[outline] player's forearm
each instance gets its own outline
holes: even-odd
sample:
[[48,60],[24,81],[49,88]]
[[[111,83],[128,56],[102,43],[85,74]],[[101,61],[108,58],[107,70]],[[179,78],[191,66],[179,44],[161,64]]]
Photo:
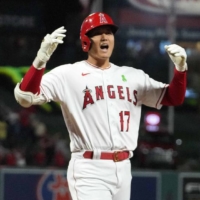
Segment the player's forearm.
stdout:
[[162,105],[170,106],[174,106],[181,105],[183,102],[185,97],[186,87],[186,81],[187,75],[186,71],[184,72],[180,72],[175,69],[174,72],[174,76],[171,82],[167,88],[166,92],[161,102]]
[[38,69],[34,67],[36,66],[33,66],[33,64],[25,75],[20,85],[20,89],[23,91],[33,92],[31,93],[35,94],[40,92],[40,85],[42,77],[44,73],[45,68]]

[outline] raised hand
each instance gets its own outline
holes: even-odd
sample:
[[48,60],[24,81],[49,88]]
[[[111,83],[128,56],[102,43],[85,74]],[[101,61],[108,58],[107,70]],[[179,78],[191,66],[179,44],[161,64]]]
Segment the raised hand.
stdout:
[[39,50],[37,54],[37,58],[41,61],[45,63],[49,60],[51,56],[57,47],[58,44],[62,44],[63,43],[63,39],[66,35],[65,36],[66,30],[64,27],[60,27],[50,34],[47,34],[44,38],[42,42]]
[[165,48],[168,54],[172,61],[175,65],[176,69],[179,71],[183,71],[187,70],[187,65],[186,61],[187,59],[187,55],[185,49],[181,47],[180,46],[175,44],[170,44],[172,45],[166,45]]

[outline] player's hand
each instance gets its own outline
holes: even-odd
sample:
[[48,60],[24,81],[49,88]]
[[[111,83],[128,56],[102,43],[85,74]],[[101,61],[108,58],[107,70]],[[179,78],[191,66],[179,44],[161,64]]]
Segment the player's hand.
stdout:
[[176,69],[179,71],[183,71],[187,70],[187,65],[186,61],[187,59],[187,55],[185,49],[175,44],[170,44],[172,45],[166,45],[165,48],[168,54],[172,61],[175,65]]
[[63,39],[66,35],[65,36],[66,30],[64,27],[61,27],[57,29],[52,33],[51,34],[47,34],[44,38],[42,42],[39,50],[37,54],[37,57],[41,62],[46,63],[50,58],[53,53],[57,47],[58,44],[62,44],[63,43]]

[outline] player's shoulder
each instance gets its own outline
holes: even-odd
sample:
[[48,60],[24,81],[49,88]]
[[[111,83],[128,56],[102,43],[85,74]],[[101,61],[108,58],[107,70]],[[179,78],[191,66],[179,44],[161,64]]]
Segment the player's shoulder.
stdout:
[[140,69],[139,69],[129,66],[121,65],[123,66],[118,66],[112,63],[112,66],[115,70],[122,71],[129,73],[133,74],[131,73],[139,74],[137,73],[141,74],[144,74],[144,71]]
[[73,67],[71,66],[76,67],[80,66],[85,62],[83,61],[78,61],[74,63],[69,63],[60,65],[55,68],[61,69],[65,68],[63,69],[69,68]]
[[59,73],[57,72],[63,73],[67,73],[73,70],[78,67],[82,66],[84,63],[83,61],[77,61],[79,62],[71,63],[64,64],[57,66],[51,70],[51,72],[55,72]]

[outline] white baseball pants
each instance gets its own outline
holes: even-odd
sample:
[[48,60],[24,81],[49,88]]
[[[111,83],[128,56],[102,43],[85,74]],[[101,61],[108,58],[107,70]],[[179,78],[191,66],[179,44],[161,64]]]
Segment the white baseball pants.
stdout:
[[115,162],[112,160],[88,159],[72,157],[69,164],[67,174],[67,178],[70,191],[73,200],[130,200],[131,185],[131,181],[132,177],[130,160],[128,159],[119,162]]

